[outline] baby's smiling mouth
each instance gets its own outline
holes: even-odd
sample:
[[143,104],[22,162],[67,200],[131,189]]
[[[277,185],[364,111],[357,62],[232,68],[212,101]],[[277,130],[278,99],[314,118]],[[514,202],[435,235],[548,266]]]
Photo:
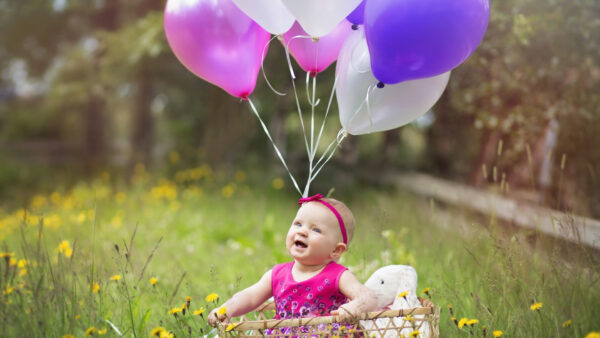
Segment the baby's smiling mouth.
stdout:
[[303,248],[307,248],[307,245],[303,242],[299,240],[296,240],[294,243],[295,246]]

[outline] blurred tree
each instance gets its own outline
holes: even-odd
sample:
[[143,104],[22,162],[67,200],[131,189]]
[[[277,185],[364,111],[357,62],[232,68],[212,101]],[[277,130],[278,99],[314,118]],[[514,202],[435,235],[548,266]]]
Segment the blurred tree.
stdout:
[[[491,20],[482,44],[470,59],[454,71],[447,91],[437,110],[436,119],[429,133],[429,170],[440,172],[455,179],[466,179],[478,186],[494,181],[499,182],[504,173],[511,190],[548,188],[546,195],[557,191],[558,181],[545,182],[546,173],[542,174],[543,161],[552,155],[552,168],[559,168],[562,152],[580,160],[570,162],[572,173],[562,181],[574,182],[590,196],[598,194],[590,188],[589,181],[598,174],[588,168],[598,168],[600,151],[586,146],[582,139],[576,145],[563,142],[586,129],[573,128],[577,121],[586,120],[592,136],[600,133],[600,114],[597,94],[600,90],[600,20],[600,3],[592,0],[560,1],[507,0],[492,1]],[[575,200],[585,206],[582,211],[600,215],[600,207],[591,208],[588,200],[581,200],[563,190],[564,198],[573,202],[562,205],[573,209]],[[554,137],[559,142],[550,142]]]

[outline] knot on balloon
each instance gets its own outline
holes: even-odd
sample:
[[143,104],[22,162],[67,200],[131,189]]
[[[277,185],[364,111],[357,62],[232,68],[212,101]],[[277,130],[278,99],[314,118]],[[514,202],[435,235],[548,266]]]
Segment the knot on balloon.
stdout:
[[356,24],[354,24],[351,26],[352,30],[358,30],[358,25]]
[[384,88],[385,86],[386,85],[382,82],[378,82],[377,84],[377,88]]

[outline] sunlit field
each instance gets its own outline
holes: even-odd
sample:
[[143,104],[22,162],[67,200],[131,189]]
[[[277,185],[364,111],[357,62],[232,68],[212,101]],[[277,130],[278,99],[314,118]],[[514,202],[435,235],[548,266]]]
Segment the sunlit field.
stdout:
[[[297,208],[297,197],[283,178],[272,177],[267,181],[253,179],[252,174],[240,171],[229,174],[217,172],[205,165],[162,175],[151,175],[140,165],[126,183],[105,173],[89,184],[82,182],[71,188],[56,187],[56,191],[35,196],[26,209],[0,209],[0,237],[2,241],[0,270],[2,336],[81,337],[95,335],[144,337],[154,335],[159,336],[194,337],[213,333],[206,323],[206,314],[236,291],[253,283],[274,264],[288,260],[284,246],[284,236]],[[411,264],[419,273],[419,293],[442,308],[440,324],[441,336],[584,337],[590,332],[600,330],[600,271],[597,253],[577,245],[565,245],[550,239],[539,240],[532,234],[508,232],[492,219],[461,213],[401,192],[383,193],[372,190],[351,196],[333,196],[348,202],[357,219],[357,233],[342,261],[363,281],[379,267],[390,264]]]

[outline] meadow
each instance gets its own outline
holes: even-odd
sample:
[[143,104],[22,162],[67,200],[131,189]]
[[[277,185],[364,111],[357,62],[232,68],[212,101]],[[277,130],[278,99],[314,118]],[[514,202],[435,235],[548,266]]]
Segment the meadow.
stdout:
[[[114,178],[108,171],[92,181],[83,181],[71,187],[58,186],[55,190],[34,196],[26,208],[0,207],[0,291],[0,319],[3,336],[15,337],[160,336],[195,337],[212,333],[205,319],[209,312],[238,290],[253,283],[274,264],[288,261],[283,238],[297,209],[297,197],[283,178],[262,176],[242,171],[227,173],[214,171],[207,165],[191,168],[179,168],[159,175],[149,173],[140,164],[127,180]],[[357,233],[342,261],[363,281],[379,267],[390,264],[411,264],[419,274],[419,293],[442,308],[440,324],[441,337],[597,337],[600,330],[600,267],[597,253],[580,245],[569,245],[528,232],[508,230],[494,219],[445,208],[402,191],[380,191],[372,189],[345,196],[332,195],[348,202],[357,220]]]

